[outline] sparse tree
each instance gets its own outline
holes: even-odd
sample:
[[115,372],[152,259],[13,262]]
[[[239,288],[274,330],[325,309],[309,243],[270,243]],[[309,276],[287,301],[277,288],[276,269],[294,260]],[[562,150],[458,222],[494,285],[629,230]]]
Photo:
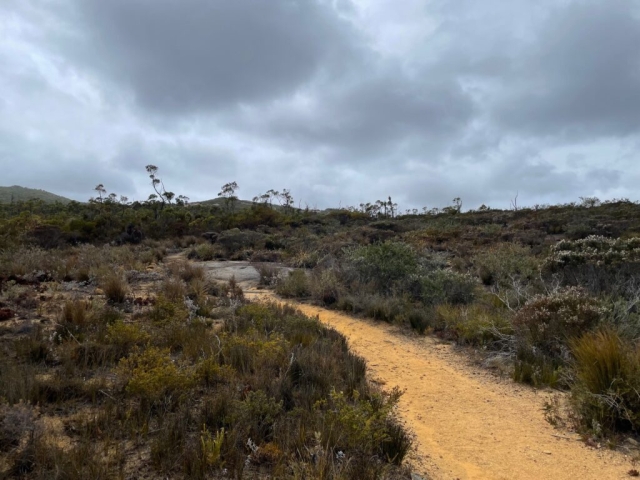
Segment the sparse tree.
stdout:
[[283,189],[282,193],[280,195],[281,200],[282,198],[281,205],[287,210],[288,210],[292,209],[294,202],[294,200],[289,190],[287,189]]
[[387,204],[388,204],[390,214],[391,218],[394,218],[396,214],[397,210],[398,204],[393,202],[391,197],[389,195]]
[[579,198],[581,202],[581,206],[587,208],[591,208],[596,207],[601,205],[601,200],[597,197],[579,197]]
[[103,203],[103,195],[106,194],[106,190],[103,184],[99,184],[93,189],[98,193],[98,197],[96,200],[97,202],[102,203]]
[[453,200],[453,207],[455,211],[455,213],[460,213],[462,208],[462,201],[460,197],[455,197]]
[[[162,204],[160,209],[164,208],[165,202],[166,204],[165,197],[166,192],[164,186],[161,180],[157,177],[158,167],[154,165],[150,164],[145,167],[150,179],[152,183],[152,186],[157,195],[154,200],[159,198]],[[148,198],[151,199],[151,197]]]
[[518,196],[519,192],[516,192],[516,194],[513,200],[510,200],[511,207],[514,211],[518,211],[518,203],[517,205]]
[[227,211],[233,211],[237,197],[235,196],[235,192],[239,187],[237,183],[234,181],[224,184],[221,188],[221,190],[218,194],[218,196],[223,197],[225,202],[225,207]]
[[163,194],[163,196],[167,201],[170,205],[171,203],[171,202],[175,196],[176,195],[172,192],[168,192],[166,190]]

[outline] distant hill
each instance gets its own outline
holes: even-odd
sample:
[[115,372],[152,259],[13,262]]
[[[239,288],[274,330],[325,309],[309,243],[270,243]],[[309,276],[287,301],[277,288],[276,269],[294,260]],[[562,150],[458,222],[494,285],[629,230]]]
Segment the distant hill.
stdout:
[[[197,202],[191,202],[192,206],[193,205],[216,206],[224,209],[226,199],[223,197],[218,197],[218,198]],[[237,199],[235,202],[234,209],[238,211],[250,208],[255,204],[253,201]],[[284,208],[276,203],[271,206],[275,209],[278,210]]]
[[26,201],[32,199],[39,199],[49,203],[61,202],[62,203],[68,203],[72,200],[40,189],[34,189],[17,186],[4,187],[0,186],[0,203],[9,203],[13,200],[14,202],[21,201]]

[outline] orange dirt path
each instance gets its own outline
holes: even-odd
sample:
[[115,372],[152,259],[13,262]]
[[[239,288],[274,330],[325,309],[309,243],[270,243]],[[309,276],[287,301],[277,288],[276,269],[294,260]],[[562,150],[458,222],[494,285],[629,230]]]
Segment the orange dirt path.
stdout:
[[[320,321],[345,335],[352,350],[366,360],[370,378],[390,389],[397,386],[405,392],[400,401],[398,413],[401,420],[416,435],[417,447],[413,462],[417,470],[434,479],[505,479],[557,480],[620,479],[629,478],[627,473],[632,467],[630,458],[618,452],[586,447],[575,434],[556,429],[545,420],[543,410],[544,401],[551,395],[505,380],[501,380],[487,372],[472,366],[449,345],[428,337],[411,337],[386,324],[357,319],[337,312],[310,305],[287,301],[309,316],[318,316]],[[282,302],[268,291],[245,292],[249,298]]]

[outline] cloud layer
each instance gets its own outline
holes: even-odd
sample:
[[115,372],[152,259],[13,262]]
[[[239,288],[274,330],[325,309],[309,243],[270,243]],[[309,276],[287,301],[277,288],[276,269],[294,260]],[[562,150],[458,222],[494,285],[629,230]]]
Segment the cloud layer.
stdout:
[[97,183],[132,198],[145,198],[150,193],[143,165],[157,164],[168,188],[196,200],[214,197],[222,184],[236,179],[244,199],[271,189],[290,188],[296,200],[313,207],[355,205],[391,195],[404,208],[443,206],[459,195],[467,208],[484,204],[506,207],[517,192],[521,204],[550,203],[574,200],[581,196],[637,198],[636,187],[640,172],[640,1],[630,0],[611,2],[574,0],[529,2],[410,0],[401,3],[378,0],[111,0],[5,0],[0,7],[0,185],[16,184],[48,189],[83,201]]

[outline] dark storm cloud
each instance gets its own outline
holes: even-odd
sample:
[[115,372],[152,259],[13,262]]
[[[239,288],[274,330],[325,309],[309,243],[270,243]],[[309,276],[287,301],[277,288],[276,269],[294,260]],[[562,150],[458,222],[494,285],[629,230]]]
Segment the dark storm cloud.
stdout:
[[323,3],[303,0],[244,0],[222,1],[200,0],[179,1],[169,0],[85,0],[76,2],[91,38],[83,55],[113,79],[131,88],[137,101],[145,108],[167,114],[209,110],[290,94],[325,68],[331,75],[356,59],[349,25],[337,17],[330,7]]

